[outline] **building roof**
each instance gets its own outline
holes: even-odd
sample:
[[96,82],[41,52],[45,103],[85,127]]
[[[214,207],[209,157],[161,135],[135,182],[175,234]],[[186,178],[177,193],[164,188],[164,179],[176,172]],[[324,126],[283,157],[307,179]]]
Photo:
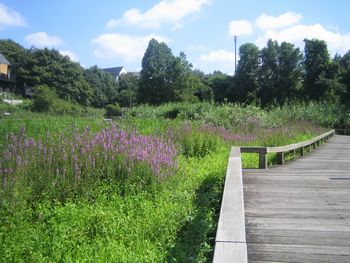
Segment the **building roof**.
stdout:
[[108,68],[102,69],[105,71],[111,74],[115,77],[119,77],[120,74],[123,68],[123,66],[118,67]]
[[5,64],[10,65],[10,64],[6,58],[0,53],[0,64]]

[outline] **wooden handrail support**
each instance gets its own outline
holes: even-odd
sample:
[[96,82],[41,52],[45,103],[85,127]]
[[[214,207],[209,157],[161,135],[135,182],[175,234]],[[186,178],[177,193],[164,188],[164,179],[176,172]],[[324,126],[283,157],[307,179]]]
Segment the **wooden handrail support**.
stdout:
[[311,146],[316,147],[316,145],[320,145],[320,143],[327,140],[335,134],[335,130],[330,130],[330,131],[306,141],[289,145],[276,147],[260,147],[248,146],[240,147],[241,153],[259,153],[259,169],[267,169],[267,153],[277,153],[278,160],[278,164],[284,164],[284,153],[301,149],[301,155],[305,155],[304,154],[305,147]]
[[224,189],[216,238],[214,257],[213,262],[216,263],[248,263],[246,238],[244,209],[243,188],[241,154],[239,147],[232,147],[231,150],[227,169]]

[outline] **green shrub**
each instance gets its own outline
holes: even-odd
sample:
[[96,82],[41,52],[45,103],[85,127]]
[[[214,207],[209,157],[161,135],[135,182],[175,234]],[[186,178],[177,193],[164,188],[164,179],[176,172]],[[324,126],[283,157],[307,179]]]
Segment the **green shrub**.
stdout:
[[34,95],[32,107],[32,110],[38,112],[48,112],[50,111],[51,107],[55,100],[59,100],[54,90],[45,85],[41,85],[43,86],[38,86],[34,88]]
[[64,100],[58,98],[54,90],[45,85],[41,86],[36,86],[35,91],[34,97],[31,103],[27,103],[23,106],[26,110],[29,106],[32,111],[37,112],[45,112],[53,114],[62,115],[68,115],[79,116],[84,115],[86,111],[80,105],[71,103],[71,102]]
[[122,111],[120,105],[116,103],[117,104],[110,104],[105,107],[106,112],[105,115],[107,117],[113,117],[122,116]]
[[28,111],[33,107],[33,101],[29,99],[24,99],[22,103],[18,105],[18,109],[19,108],[23,110]]

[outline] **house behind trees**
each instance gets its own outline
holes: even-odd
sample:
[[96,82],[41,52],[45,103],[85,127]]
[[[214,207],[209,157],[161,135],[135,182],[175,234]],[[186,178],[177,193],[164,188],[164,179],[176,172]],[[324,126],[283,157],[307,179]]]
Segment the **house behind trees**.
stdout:
[[10,64],[6,58],[0,53],[0,92],[13,92],[15,88],[15,78],[13,74],[11,74]]

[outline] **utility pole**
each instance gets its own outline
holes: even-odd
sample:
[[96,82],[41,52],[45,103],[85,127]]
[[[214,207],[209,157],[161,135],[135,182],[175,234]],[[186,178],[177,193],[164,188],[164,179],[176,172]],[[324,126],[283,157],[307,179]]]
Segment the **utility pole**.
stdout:
[[237,37],[235,34],[234,38],[235,52],[235,71],[234,71],[236,74],[237,62]]

